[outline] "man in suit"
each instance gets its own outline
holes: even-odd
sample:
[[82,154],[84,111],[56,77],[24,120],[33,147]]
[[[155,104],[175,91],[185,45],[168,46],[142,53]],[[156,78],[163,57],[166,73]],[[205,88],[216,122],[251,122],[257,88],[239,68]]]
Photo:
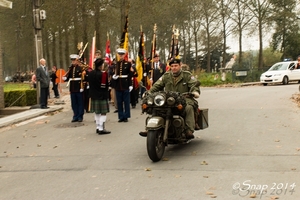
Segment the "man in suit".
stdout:
[[152,81],[153,81],[152,85],[166,72],[166,68],[165,64],[161,63],[160,60],[159,54],[155,54],[153,60],[153,70]]
[[47,67],[46,66],[46,61],[43,57],[39,62],[40,62],[40,66],[36,69],[36,79],[39,83],[40,87],[40,103],[41,109],[45,109],[50,108],[46,105],[48,105],[49,87],[50,79]]

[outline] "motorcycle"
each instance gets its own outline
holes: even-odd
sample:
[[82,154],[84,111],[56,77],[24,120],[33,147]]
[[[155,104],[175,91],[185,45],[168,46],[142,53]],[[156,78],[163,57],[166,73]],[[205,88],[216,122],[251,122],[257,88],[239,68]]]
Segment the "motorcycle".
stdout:
[[[186,130],[184,116],[184,111],[187,104],[186,99],[187,97],[191,97],[194,95],[188,92],[180,94],[179,92],[169,91],[160,91],[150,94],[146,93],[142,101],[142,113],[148,114],[146,120],[147,140],[147,152],[150,159],[154,162],[160,161],[162,158],[166,147],[170,144],[185,144],[190,142],[192,140],[187,138],[185,134]],[[197,106],[194,108],[195,118],[195,130],[200,130],[208,128],[208,109],[199,109],[196,99],[195,101]]]

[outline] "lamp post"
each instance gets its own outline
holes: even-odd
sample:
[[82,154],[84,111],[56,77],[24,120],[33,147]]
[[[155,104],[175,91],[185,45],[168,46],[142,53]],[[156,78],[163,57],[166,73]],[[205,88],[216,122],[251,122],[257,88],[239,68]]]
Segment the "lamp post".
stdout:
[[[43,26],[42,22],[46,19],[46,13],[44,10],[40,10],[41,4],[41,0],[33,0],[33,22],[35,37],[34,39],[35,43],[36,64],[36,68],[39,67],[39,60],[44,57],[43,56],[42,39],[42,30]],[[37,83],[37,104],[41,103],[40,102],[40,85],[38,81]]]
[[[2,71],[3,73],[2,58],[2,51],[1,42],[0,44],[0,109],[4,108],[5,107],[4,96],[3,80],[3,75]],[[10,1],[4,0],[0,0],[0,7],[3,7],[12,9],[12,2]],[[0,36],[1,38],[1,33]]]

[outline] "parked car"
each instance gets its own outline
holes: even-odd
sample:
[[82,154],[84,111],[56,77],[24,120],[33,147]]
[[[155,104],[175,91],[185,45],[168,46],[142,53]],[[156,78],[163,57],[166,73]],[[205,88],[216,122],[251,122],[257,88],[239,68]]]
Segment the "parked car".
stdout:
[[297,63],[297,61],[287,61],[285,62],[279,62],[275,64],[267,71],[263,73],[260,77],[260,82],[265,86],[269,83],[281,83],[285,85],[289,83],[291,81],[300,81],[300,69],[295,69],[295,67]]
[[5,82],[12,82],[13,80],[14,79],[10,76],[6,76],[8,77],[5,77]]

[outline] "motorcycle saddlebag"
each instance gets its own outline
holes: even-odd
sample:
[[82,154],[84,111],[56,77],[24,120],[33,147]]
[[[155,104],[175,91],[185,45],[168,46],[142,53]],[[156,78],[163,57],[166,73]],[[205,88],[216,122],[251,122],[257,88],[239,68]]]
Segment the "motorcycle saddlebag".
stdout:
[[198,112],[198,121],[197,121],[200,128],[200,130],[207,128],[208,128],[209,124],[208,123],[208,109],[204,108],[206,109],[201,108],[203,109],[199,109]]

